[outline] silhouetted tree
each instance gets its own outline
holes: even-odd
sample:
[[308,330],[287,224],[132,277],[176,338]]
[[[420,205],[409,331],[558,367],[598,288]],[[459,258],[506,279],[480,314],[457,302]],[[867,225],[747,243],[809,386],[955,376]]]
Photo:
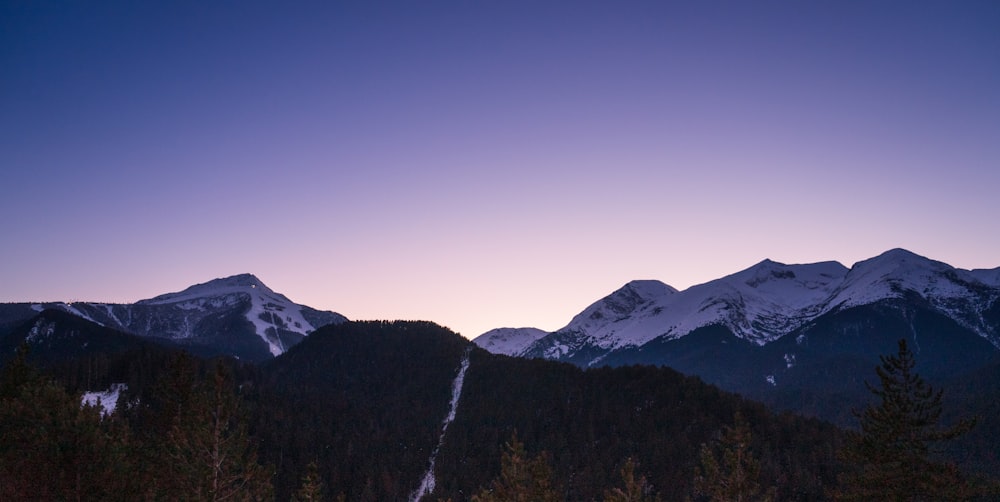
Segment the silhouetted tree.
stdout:
[[750,449],[752,436],[749,426],[739,412],[734,416],[734,426],[724,426],[721,438],[715,445],[702,444],[700,455],[700,467],[697,472],[694,485],[695,493],[699,500],[706,500],[712,502],[733,502],[768,501],[773,498],[774,488],[762,493],[759,481],[760,465]]
[[605,490],[604,502],[658,502],[661,498],[653,493],[653,487],[647,481],[645,476],[636,476],[636,464],[632,458],[628,458],[621,470],[623,486]]
[[0,380],[0,500],[128,500],[128,496],[123,437],[113,434],[125,432],[121,428],[115,429],[103,422],[98,407],[82,405],[80,396],[68,393],[63,387],[27,365],[24,358],[26,351],[21,350],[17,358],[6,367]]
[[256,448],[247,435],[246,422],[238,397],[234,393],[226,367],[218,363],[207,382],[200,381],[193,366],[187,359],[182,358],[175,362],[169,379],[163,387],[170,394],[163,397],[163,411],[167,413],[168,428],[159,443],[157,472],[152,473],[153,482],[150,488],[157,498],[216,501],[223,500],[261,500],[271,496],[270,472],[257,462]]
[[878,388],[865,382],[869,389],[879,400],[878,405],[871,405],[862,412],[854,412],[860,423],[860,431],[849,433],[841,457],[849,469],[839,477],[839,489],[836,495],[839,500],[882,500],[891,501],[958,500],[968,498],[971,494],[961,475],[952,464],[934,461],[934,444],[954,438],[971,429],[973,421],[964,420],[951,427],[941,429],[940,424],[942,391],[934,389],[913,371],[915,359],[902,338],[898,343],[898,354],[894,356],[881,356],[881,365],[875,368],[881,384]]
[[544,454],[529,458],[522,443],[518,440],[516,434],[507,445],[501,461],[501,473],[490,485],[472,498],[472,502],[553,502],[560,499],[552,485],[552,471]]
[[298,490],[293,497],[293,501],[298,502],[317,502],[323,500],[323,496],[325,489],[324,484],[319,474],[316,462],[310,462],[307,467],[305,472],[302,477],[301,483]]

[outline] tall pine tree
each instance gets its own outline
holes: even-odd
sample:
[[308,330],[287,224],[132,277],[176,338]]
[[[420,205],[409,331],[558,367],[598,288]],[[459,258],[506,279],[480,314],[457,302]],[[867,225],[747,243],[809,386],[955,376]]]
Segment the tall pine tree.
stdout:
[[612,488],[605,491],[604,498],[604,502],[660,502],[660,497],[653,493],[653,487],[647,481],[645,476],[636,474],[636,463],[632,458],[628,458],[621,470],[622,481],[624,486]]
[[160,415],[150,422],[158,428],[149,442],[156,446],[153,463],[156,472],[150,473],[150,496],[163,499],[219,501],[223,500],[248,501],[269,499],[272,495],[271,473],[258,463],[256,449],[247,432],[246,420],[240,400],[235,393],[226,367],[220,361],[205,382],[197,377],[195,366],[189,359],[182,357],[174,361],[167,380],[160,388]]
[[840,487],[836,495],[838,500],[855,501],[881,500],[890,501],[920,501],[961,500],[971,497],[969,489],[954,465],[934,460],[935,444],[957,437],[971,428],[973,421],[962,421],[951,427],[943,428],[938,424],[942,413],[942,390],[936,390],[914,372],[915,358],[903,338],[898,343],[898,353],[894,356],[881,356],[881,365],[875,368],[881,384],[877,387],[865,382],[879,403],[854,414],[860,421],[860,431],[850,433],[841,455],[847,469],[839,478]]
[[552,470],[544,454],[529,458],[522,443],[518,440],[516,434],[508,444],[502,458],[500,475],[495,479],[490,486],[471,498],[472,502],[554,502],[560,499],[552,484]]
[[765,491],[761,489],[759,480],[760,472],[760,464],[751,451],[751,443],[752,437],[749,425],[738,411],[734,417],[734,426],[724,426],[721,437],[715,445],[703,444],[700,451],[700,465],[695,478],[695,490],[696,500],[705,500],[711,502],[766,502],[772,500],[774,495],[774,488]]
[[127,445],[126,431],[110,419],[102,421],[99,408],[82,405],[79,395],[68,393],[61,385],[27,365],[25,361],[26,352],[22,348],[17,358],[5,367],[0,380],[0,500],[129,500],[129,478],[123,474],[128,471],[124,450]]

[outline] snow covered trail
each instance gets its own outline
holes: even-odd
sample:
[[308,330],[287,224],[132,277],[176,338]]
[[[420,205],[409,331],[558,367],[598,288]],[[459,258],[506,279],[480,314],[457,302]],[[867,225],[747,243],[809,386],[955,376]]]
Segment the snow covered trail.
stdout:
[[449,411],[442,424],[442,429],[438,444],[433,451],[430,457],[428,469],[425,474],[418,489],[410,497],[410,502],[418,502],[426,495],[430,494],[435,489],[435,483],[434,470],[437,456],[445,437],[446,430],[455,417],[464,382],[465,375],[470,363],[470,355],[471,349],[465,351],[460,367],[452,386],[452,394]]

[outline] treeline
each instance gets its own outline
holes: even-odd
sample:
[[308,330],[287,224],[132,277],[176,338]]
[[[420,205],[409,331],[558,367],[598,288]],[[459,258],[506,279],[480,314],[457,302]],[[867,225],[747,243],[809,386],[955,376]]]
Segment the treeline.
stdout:
[[[21,357],[5,365],[0,388],[0,500],[407,500],[416,488],[438,441],[451,396],[451,385],[470,342],[443,328],[427,322],[352,322],[320,329],[286,354],[260,366],[227,359],[206,360],[140,344],[121,351],[107,350],[34,358],[48,373],[37,372]],[[890,493],[855,493],[850,486],[896,486],[870,473],[890,473],[893,480],[920,479],[933,472],[935,482],[919,484],[928,500],[990,499],[987,484],[976,485],[933,453],[933,444],[965,430],[940,428],[941,399],[912,373],[912,355],[902,349],[877,375],[864,375],[879,392],[860,432],[848,433],[823,422],[771,411],[666,368],[634,367],[583,370],[567,364],[510,358],[473,349],[457,416],[448,429],[436,463],[436,489],[427,500],[648,500],[768,500],[893,499]],[[106,388],[121,381],[128,385],[114,414],[102,418],[97,409],[80,405],[80,391]],[[884,456],[901,444],[889,431],[924,432],[923,439],[896,456]],[[911,403],[902,408],[922,410],[918,421],[898,409],[904,394]],[[909,382],[915,393],[894,394],[897,381]],[[75,340],[87,337],[86,326],[73,325]],[[909,471],[892,470],[902,464],[920,466]],[[962,488],[937,497],[932,490]]]

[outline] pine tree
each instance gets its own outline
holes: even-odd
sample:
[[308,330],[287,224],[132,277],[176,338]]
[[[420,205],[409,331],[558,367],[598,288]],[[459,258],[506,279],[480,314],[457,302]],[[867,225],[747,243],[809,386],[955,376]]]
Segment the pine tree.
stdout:
[[154,421],[168,428],[155,441],[159,444],[156,472],[152,473],[151,495],[165,499],[218,501],[223,500],[245,501],[266,499],[272,497],[269,471],[257,462],[256,450],[247,432],[246,421],[240,402],[233,390],[227,370],[220,361],[207,382],[201,382],[194,375],[192,365],[182,359],[174,363],[170,380],[163,387],[170,395],[162,397],[163,410],[168,416]]
[[703,444],[700,453],[701,465],[696,474],[694,486],[697,500],[706,500],[712,502],[733,502],[768,501],[773,499],[774,488],[762,493],[759,481],[760,465],[750,449],[752,437],[749,426],[738,411],[734,418],[734,426],[724,426],[720,440],[714,445]]
[[82,405],[80,396],[68,393],[61,385],[39,373],[25,363],[24,350],[8,365],[0,378],[0,490],[0,500],[126,500],[128,495],[125,489],[127,478],[117,476],[124,470],[123,439],[116,435],[117,430],[102,422],[100,413],[96,407]]
[[518,440],[516,434],[507,445],[501,461],[501,473],[491,484],[489,488],[484,489],[478,494],[472,497],[472,502],[553,502],[560,499],[552,485],[552,471],[544,454],[529,458],[522,443]]
[[880,404],[868,406],[863,412],[854,412],[860,423],[860,431],[850,433],[840,456],[849,469],[839,477],[840,490],[835,495],[840,500],[884,500],[888,501],[961,500],[970,496],[966,483],[953,465],[933,460],[935,444],[952,439],[969,430],[974,423],[964,420],[949,428],[939,428],[939,421],[942,411],[942,390],[935,390],[914,371],[915,359],[902,338],[898,343],[898,354],[894,356],[881,356],[881,365],[875,368],[881,384],[878,388],[865,382],[871,393],[878,398]]
[[325,490],[324,484],[320,476],[316,462],[310,462],[307,467],[305,473],[302,477],[301,483],[299,489],[293,497],[293,502],[317,502],[323,500],[323,494]]
[[632,458],[628,458],[622,468],[621,473],[622,479],[624,486],[620,488],[613,488],[606,491],[604,497],[604,502],[657,502],[661,499],[653,493],[653,487],[649,484],[644,476],[640,476],[636,479],[636,464]]

